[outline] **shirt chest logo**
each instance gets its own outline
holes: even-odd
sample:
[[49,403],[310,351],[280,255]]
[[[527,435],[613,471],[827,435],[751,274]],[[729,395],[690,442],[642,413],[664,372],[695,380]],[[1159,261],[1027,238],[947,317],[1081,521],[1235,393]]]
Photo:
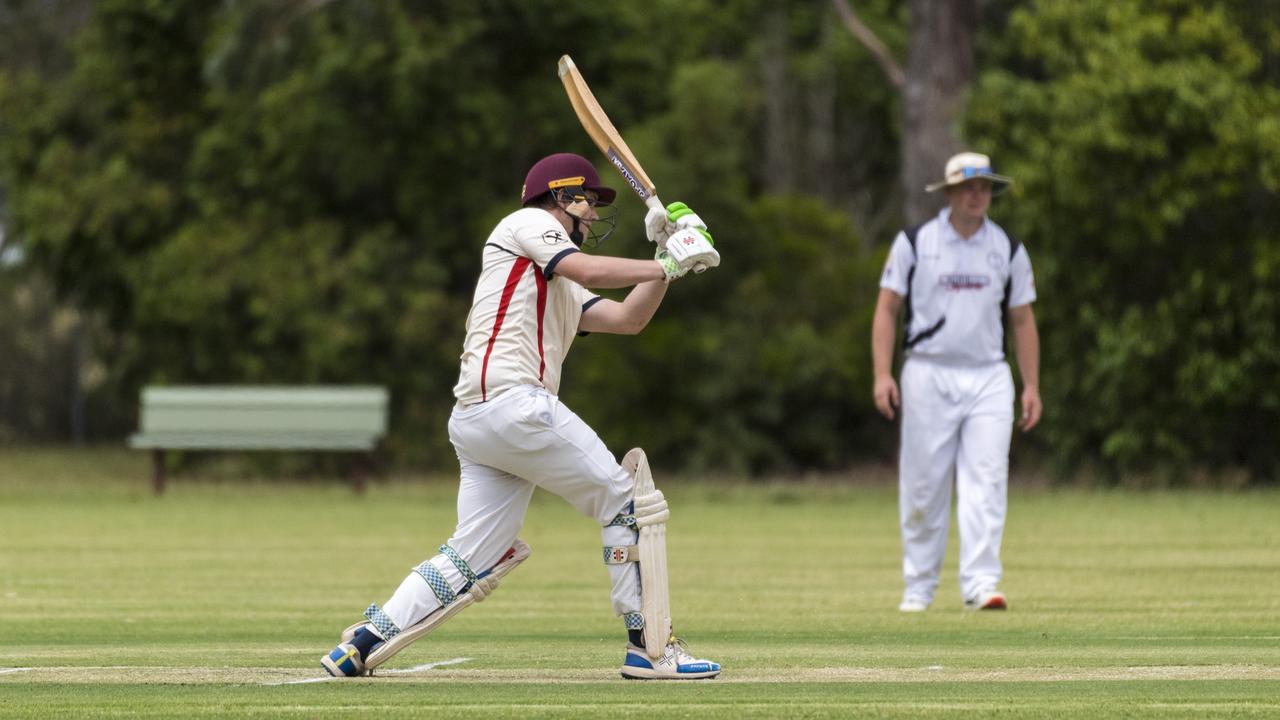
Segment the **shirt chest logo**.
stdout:
[[987,288],[991,283],[990,275],[973,273],[950,273],[941,275],[938,279],[938,285],[949,291],[955,292],[964,291],[978,291]]

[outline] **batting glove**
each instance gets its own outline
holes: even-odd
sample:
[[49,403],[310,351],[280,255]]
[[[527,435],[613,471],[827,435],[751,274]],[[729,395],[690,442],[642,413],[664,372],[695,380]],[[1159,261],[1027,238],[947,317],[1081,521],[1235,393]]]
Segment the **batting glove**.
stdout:
[[690,208],[684,202],[674,202],[666,207],[668,219],[676,229],[694,228],[704,230],[708,229],[705,222]]
[[645,225],[647,238],[660,247],[664,246],[667,240],[676,228],[668,219],[668,212],[663,208],[655,207],[648,210],[645,217]]
[[683,202],[674,202],[663,208],[650,208],[645,217],[646,234],[649,240],[660,246],[665,246],[671,235],[681,229],[698,229],[713,246],[714,242],[707,230],[706,223]]
[[691,269],[697,274],[720,264],[720,255],[715,249],[710,235],[702,228],[687,228],[676,231],[668,240],[665,247],[668,254],[677,261],[686,272]]
[[668,252],[665,247],[660,246],[655,253],[655,259],[662,267],[664,274],[664,282],[668,283],[683,276],[687,273],[689,268],[682,266],[679,261]]

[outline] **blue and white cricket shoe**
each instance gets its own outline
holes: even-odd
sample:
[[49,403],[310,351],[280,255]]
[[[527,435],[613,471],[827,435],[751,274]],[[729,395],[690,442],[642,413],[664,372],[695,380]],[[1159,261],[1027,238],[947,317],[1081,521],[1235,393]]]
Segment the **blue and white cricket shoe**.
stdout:
[[321,658],[321,665],[334,677],[355,677],[365,674],[365,668],[364,663],[357,648],[349,643],[340,643],[334,650]]
[[366,669],[364,659],[359,646],[368,646],[368,653],[382,644],[382,640],[370,631],[367,624],[356,624],[344,631],[341,641],[335,649],[321,658],[321,665],[334,677],[353,677],[370,674]]
[[644,649],[628,643],[626,657],[621,670],[622,677],[628,679],[649,679],[680,680],[711,679],[717,677],[721,669],[720,664],[708,660],[696,659],[687,652],[683,641],[673,637],[666,647],[662,656],[652,662]]

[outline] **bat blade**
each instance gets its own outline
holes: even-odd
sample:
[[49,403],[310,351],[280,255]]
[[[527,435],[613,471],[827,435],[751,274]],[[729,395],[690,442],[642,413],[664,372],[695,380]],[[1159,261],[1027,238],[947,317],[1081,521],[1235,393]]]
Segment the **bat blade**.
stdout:
[[598,102],[572,60],[567,54],[560,58],[558,66],[559,75],[572,105],[584,129],[635,193],[650,207],[663,207],[657,198],[655,187]]

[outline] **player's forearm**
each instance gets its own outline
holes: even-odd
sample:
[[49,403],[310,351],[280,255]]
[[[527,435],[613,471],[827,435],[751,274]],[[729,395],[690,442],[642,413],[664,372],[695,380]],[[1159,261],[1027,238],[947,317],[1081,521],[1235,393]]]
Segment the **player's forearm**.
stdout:
[[1038,390],[1039,382],[1039,370],[1040,346],[1037,327],[1033,316],[1028,314],[1014,323],[1014,341],[1020,376],[1024,387],[1030,387]]
[[585,253],[574,253],[562,259],[555,269],[556,273],[562,275],[587,288],[598,289],[609,289],[629,287],[664,278],[664,273],[660,264],[656,261],[589,255]]
[[638,285],[629,293],[622,303],[622,312],[624,324],[624,331],[630,334],[638,333],[645,328],[655,314],[665,295],[668,285],[661,281],[652,281]]
[[878,308],[873,318],[872,337],[872,347],[873,377],[891,375],[894,344],[896,332],[896,323],[894,318],[882,308]]

